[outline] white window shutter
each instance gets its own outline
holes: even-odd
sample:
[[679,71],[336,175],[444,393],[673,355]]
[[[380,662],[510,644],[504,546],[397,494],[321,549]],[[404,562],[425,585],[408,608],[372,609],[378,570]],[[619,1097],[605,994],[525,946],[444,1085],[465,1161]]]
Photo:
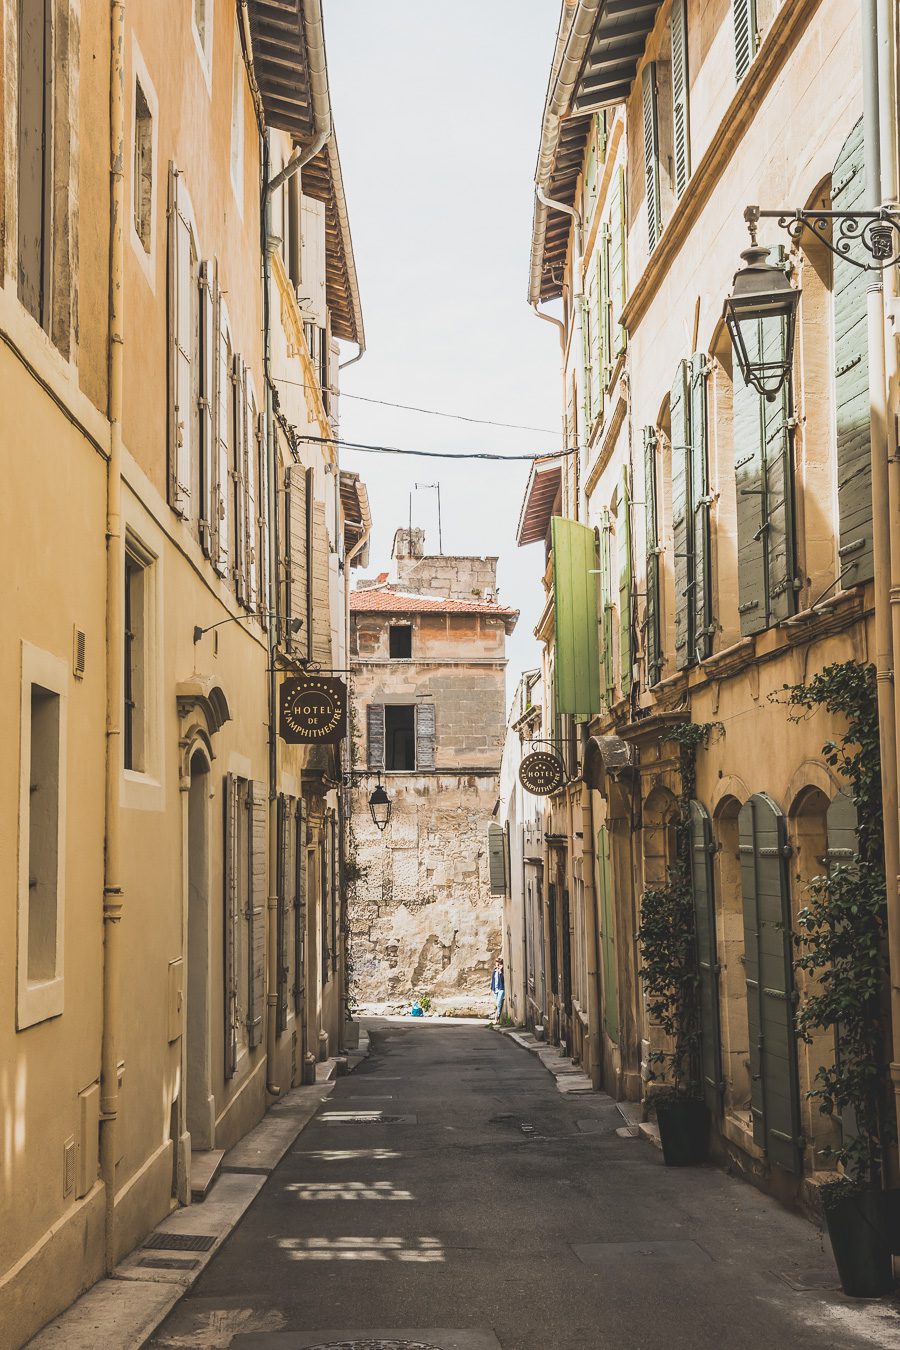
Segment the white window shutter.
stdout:
[[232,399],[233,395],[231,344],[227,314],[217,283],[217,381],[215,423],[216,428],[215,521],[215,538],[216,542],[215,567],[220,576],[227,577],[229,566],[231,518],[233,487],[231,476]]
[[268,555],[269,544],[267,510],[268,500],[269,470],[266,437],[265,419],[263,413],[257,413],[255,421],[255,434],[257,453],[258,475],[257,530],[257,564],[259,579],[259,609],[261,622],[264,629],[267,627],[272,606],[271,600]]
[[251,1049],[261,1044],[264,1038],[266,962],[266,884],[267,866],[266,793],[264,783],[252,780],[249,784],[250,831],[250,891],[248,907],[249,996],[247,1018],[248,1045]]
[[675,195],[677,200],[682,195],[690,175],[690,146],[688,102],[689,96],[687,9],[686,0],[674,0],[671,17],[673,116],[674,138]]
[[415,712],[415,763],[416,771],[435,769],[435,704],[430,702],[424,702],[416,705]]
[[246,521],[246,481],[245,466],[246,450],[245,383],[245,368],[239,355],[233,357],[234,443],[234,546],[233,571],[235,586],[235,594],[239,602],[246,603],[247,594]]
[[257,610],[259,590],[257,532],[258,486],[257,482],[258,452],[256,433],[256,408],[250,372],[245,368],[243,390],[244,394],[243,417],[244,421],[243,446],[246,502],[244,512],[246,563],[246,603],[251,610]]
[[[298,288],[298,303],[304,321],[313,323],[320,329],[325,329],[327,318],[325,270],[326,264],[326,230],[325,203],[303,195],[301,203],[301,282]],[[313,353],[314,362],[317,356]]]
[[645,167],[645,187],[649,248],[652,253],[661,233],[658,118],[656,72],[656,62],[644,66],[642,78],[642,91]]
[[372,770],[384,770],[385,764],[385,719],[384,706],[380,704],[368,704],[367,709],[367,767]]
[[169,503],[180,516],[187,517],[190,512],[191,482],[191,446],[193,415],[191,403],[192,294],[191,273],[191,231],[181,205],[180,175],[173,163],[170,167],[169,190],[169,223],[168,296],[170,408],[169,431]]
[[200,538],[204,554],[208,557],[214,557],[215,549],[214,539],[216,511],[214,484],[216,453],[214,425],[217,345],[217,334],[215,324],[215,286],[214,263],[204,260],[200,273],[200,350],[201,362],[200,413],[201,469]]
[[736,81],[740,82],[749,68],[757,49],[757,31],[756,0],[733,0],[735,67]]

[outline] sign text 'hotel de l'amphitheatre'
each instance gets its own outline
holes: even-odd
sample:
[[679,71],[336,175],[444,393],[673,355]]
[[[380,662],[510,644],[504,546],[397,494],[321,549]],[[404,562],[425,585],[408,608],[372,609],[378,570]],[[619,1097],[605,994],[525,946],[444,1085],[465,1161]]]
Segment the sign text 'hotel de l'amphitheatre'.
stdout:
[[285,742],[293,744],[332,744],[340,742],[346,732],[347,716],[347,689],[344,682],[336,678],[316,675],[285,678],[280,687],[280,735]]

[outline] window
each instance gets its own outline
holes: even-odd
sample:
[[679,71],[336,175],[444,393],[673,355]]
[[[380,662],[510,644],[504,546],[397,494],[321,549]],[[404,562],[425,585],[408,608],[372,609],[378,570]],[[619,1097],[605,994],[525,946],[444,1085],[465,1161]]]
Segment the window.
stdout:
[[51,315],[52,223],[53,199],[53,123],[54,77],[53,32],[50,0],[19,0],[18,13],[18,295],[23,305],[38,323],[49,330]]
[[63,910],[65,827],[66,697],[68,670],[66,662],[22,643],[21,750],[19,816],[19,882],[17,1026],[20,1030],[63,1012]]
[[230,163],[232,183],[241,216],[243,211],[244,147],[244,74],[241,45],[239,35],[235,29],[232,98],[231,149]]
[[414,771],[416,767],[415,752],[415,707],[410,705],[385,707],[385,766],[387,770],[400,771]]
[[644,69],[642,79],[643,124],[644,134],[645,185],[649,250],[653,250],[661,234],[659,155],[659,125],[656,74],[656,63],[649,63]]
[[123,725],[123,765],[126,770],[144,771],[146,743],[145,728],[147,702],[146,697],[146,600],[145,565],[126,545],[124,601],[124,702]]
[[136,84],[135,95],[134,160],[133,169],[133,210],[135,231],[145,252],[149,255],[151,247],[153,166],[152,155],[153,124],[149,104],[139,80]]
[[740,82],[749,69],[758,47],[756,0],[733,0],[734,45],[736,81]]
[[204,74],[209,85],[212,61],[213,5],[213,0],[192,0],[192,25],[194,37]]
[[675,607],[675,647],[676,667],[682,669],[710,655],[714,628],[711,603],[710,504],[707,440],[707,409],[706,384],[708,364],[703,353],[695,353],[690,361],[680,361],[670,398],[672,472],[672,516],[674,551]]
[[169,431],[168,490],[170,506],[183,518],[191,517],[192,498],[198,503],[200,491],[199,418],[200,376],[200,267],[190,205],[181,173],[173,166],[170,174],[169,195],[169,253],[168,257],[169,327]]
[[433,770],[435,766],[435,708],[432,702],[423,702],[416,705],[394,705],[370,704],[367,709],[368,751],[367,760],[369,769],[399,772],[420,772]]
[[391,658],[400,659],[409,659],[412,655],[412,626],[408,624],[391,625],[389,632],[389,650]]

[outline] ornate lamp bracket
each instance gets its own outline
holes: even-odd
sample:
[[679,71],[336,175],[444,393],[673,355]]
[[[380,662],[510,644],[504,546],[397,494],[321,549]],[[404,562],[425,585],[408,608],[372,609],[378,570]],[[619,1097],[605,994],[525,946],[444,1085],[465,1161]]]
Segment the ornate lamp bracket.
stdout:
[[[756,206],[749,206],[744,213],[755,243],[756,224],[760,218],[776,220],[780,228],[786,230],[794,244],[801,245],[805,230],[819,240],[836,256],[863,270],[877,272],[900,264],[900,208],[887,206],[871,211],[847,212],[801,209],[763,210]],[[868,260],[860,255],[863,250],[868,256]]]

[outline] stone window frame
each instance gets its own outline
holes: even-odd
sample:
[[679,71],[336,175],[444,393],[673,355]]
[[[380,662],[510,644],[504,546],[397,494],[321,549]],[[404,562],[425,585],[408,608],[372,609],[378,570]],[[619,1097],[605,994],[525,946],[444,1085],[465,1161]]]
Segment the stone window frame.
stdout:
[[[152,293],[156,295],[159,233],[158,226],[159,185],[160,178],[158,148],[159,104],[157,92],[136,39],[132,35],[131,52],[132,63],[130,106],[131,117],[128,146],[129,173],[133,176],[129,186],[129,225],[127,230],[132,249]],[[151,143],[150,148],[151,172],[150,232],[149,251],[145,246],[136,227],[134,207],[135,184],[133,180],[136,160],[135,140],[137,132],[137,88],[139,84],[147,105],[151,123]]]
[[[17,980],[16,1025],[19,1032],[64,1012],[64,920],[65,914],[67,779],[67,740],[69,665],[64,659],[21,640],[21,663],[17,893]],[[29,926],[31,911],[30,840],[31,803],[32,689],[36,685],[58,697],[57,829],[56,885],[55,890],[56,920],[54,970],[50,978],[30,979],[28,970]]]
[[[208,94],[212,96],[212,71],[213,61],[215,0],[191,0],[191,30]],[[198,7],[203,12],[203,31],[201,32],[197,22]]]

